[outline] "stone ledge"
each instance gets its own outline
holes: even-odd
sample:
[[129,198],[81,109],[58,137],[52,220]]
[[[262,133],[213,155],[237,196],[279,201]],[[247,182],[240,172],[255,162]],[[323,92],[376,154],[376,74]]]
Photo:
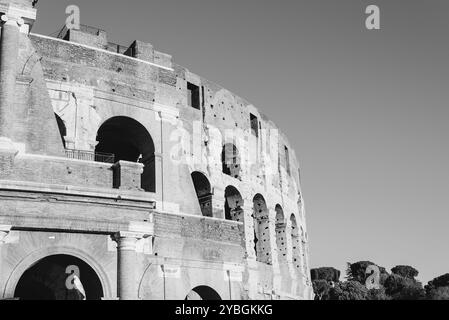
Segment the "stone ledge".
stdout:
[[89,188],[72,186],[47,184],[30,182],[20,181],[0,180],[0,190],[13,191],[18,191],[42,193],[48,193],[66,195],[80,196],[102,198],[107,199],[146,202],[151,202],[154,204],[153,209],[155,208],[156,198],[154,193],[135,192],[133,191],[113,189]]

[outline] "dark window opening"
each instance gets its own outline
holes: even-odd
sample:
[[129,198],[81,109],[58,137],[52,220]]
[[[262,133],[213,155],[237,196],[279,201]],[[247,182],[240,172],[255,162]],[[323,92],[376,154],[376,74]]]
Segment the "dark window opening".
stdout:
[[208,217],[213,217],[212,202],[212,195],[211,186],[209,181],[205,175],[199,172],[194,172],[191,174],[194,186],[198,199],[201,211],[203,216]]
[[288,175],[291,175],[290,164],[289,150],[288,147],[285,146],[285,162],[286,170]]
[[259,126],[258,119],[255,115],[251,114],[250,113],[250,118],[251,132],[254,136],[258,137],[259,135]]
[[222,155],[222,172],[227,175],[228,175],[237,179],[240,179],[240,175],[241,169],[240,160],[238,150],[236,146],[232,144],[227,144],[223,146]]
[[194,108],[200,110],[200,90],[199,86],[197,86],[189,82],[187,84],[187,101],[189,106]]
[[203,85],[201,88],[202,98],[201,96],[202,100],[202,106],[204,109],[205,103],[205,91],[204,93],[205,89]]
[[240,193],[236,188],[232,186],[228,186],[225,191],[225,220],[231,220],[239,222],[243,222],[243,199]]

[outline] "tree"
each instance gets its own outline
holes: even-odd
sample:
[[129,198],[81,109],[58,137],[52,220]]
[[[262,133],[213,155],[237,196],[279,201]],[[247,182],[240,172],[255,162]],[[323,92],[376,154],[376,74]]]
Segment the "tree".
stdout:
[[[348,267],[346,272],[347,274],[347,279],[350,281],[357,281],[362,284],[365,284],[366,276],[366,272],[367,268],[371,265],[373,265],[377,266],[375,263],[368,261],[358,261],[360,262],[352,263],[347,263]],[[383,283],[386,279],[388,275],[385,268],[378,266],[379,267],[380,273],[380,284],[382,285]]]
[[339,282],[341,272],[338,270],[334,268],[330,267],[323,267],[321,268],[311,269],[311,279],[314,280],[324,280],[332,282]]
[[415,277],[417,277],[419,273],[416,269],[410,266],[403,265],[399,265],[391,269],[392,273],[399,275],[406,278],[415,279]]
[[427,292],[427,299],[432,300],[449,300],[449,286],[444,286],[442,287],[435,288],[429,289],[431,290]]
[[446,295],[447,289],[445,289],[449,287],[449,273],[448,273],[433,279],[433,280],[429,281],[427,285],[425,286],[426,294],[428,299],[437,300],[448,300],[446,299],[442,299],[447,296]]
[[413,279],[396,274],[391,274],[386,280],[384,284],[386,294],[394,300],[417,300],[424,299],[426,293],[421,283]]
[[375,289],[369,290],[368,293],[367,300],[391,300],[391,297],[386,294],[385,289],[386,288],[382,288],[377,290]]
[[322,280],[318,279],[319,280],[313,280],[312,282],[313,288],[315,295],[315,300],[329,300],[329,293],[332,287],[331,283],[326,280]]
[[440,287],[449,286],[449,273],[443,275],[433,279],[434,280],[429,281],[427,286],[425,286],[430,288],[428,289],[436,288]]
[[368,295],[368,291],[366,287],[357,281],[348,281],[336,283],[334,287],[329,291],[330,300],[367,300]]

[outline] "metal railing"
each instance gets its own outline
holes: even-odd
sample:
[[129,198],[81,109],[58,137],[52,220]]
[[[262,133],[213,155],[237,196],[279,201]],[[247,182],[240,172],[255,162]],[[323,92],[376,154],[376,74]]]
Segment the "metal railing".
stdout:
[[95,152],[91,151],[87,151],[71,149],[66,149],[65,152],[67,158],[72,159],[87,161],[92,161],[99,162],[115,164],[115,156],[114,154],[104,153]]

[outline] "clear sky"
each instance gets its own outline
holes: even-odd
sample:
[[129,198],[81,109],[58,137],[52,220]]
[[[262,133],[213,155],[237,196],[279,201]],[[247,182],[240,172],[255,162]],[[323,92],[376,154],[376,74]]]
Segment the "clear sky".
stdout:
[[[33,32],[49,35],[58,31],[64,25],[66,5],[75,4],[81,8],[81,23],[102,28],[108,32],[110,41],[128,45],[136,39],[152,43],[157,50],[172,54],[176,62],[246,98],[280,126],[294,144],[302,169],[302,188],[306,203],[312,267],[333,266],[344,272],[347,261],[370,260],[389,269],[398,264],[412,265],[420,271],[420,279],[426,282],[439,275],[449,272],[449,195],[449,150],[447,140],[449,136],[449,0],[281,0],[277,1],[255,0],[40,0],[38,18]],[[365,30],[365,8],[371,3],[381,8],[381,31]]]

